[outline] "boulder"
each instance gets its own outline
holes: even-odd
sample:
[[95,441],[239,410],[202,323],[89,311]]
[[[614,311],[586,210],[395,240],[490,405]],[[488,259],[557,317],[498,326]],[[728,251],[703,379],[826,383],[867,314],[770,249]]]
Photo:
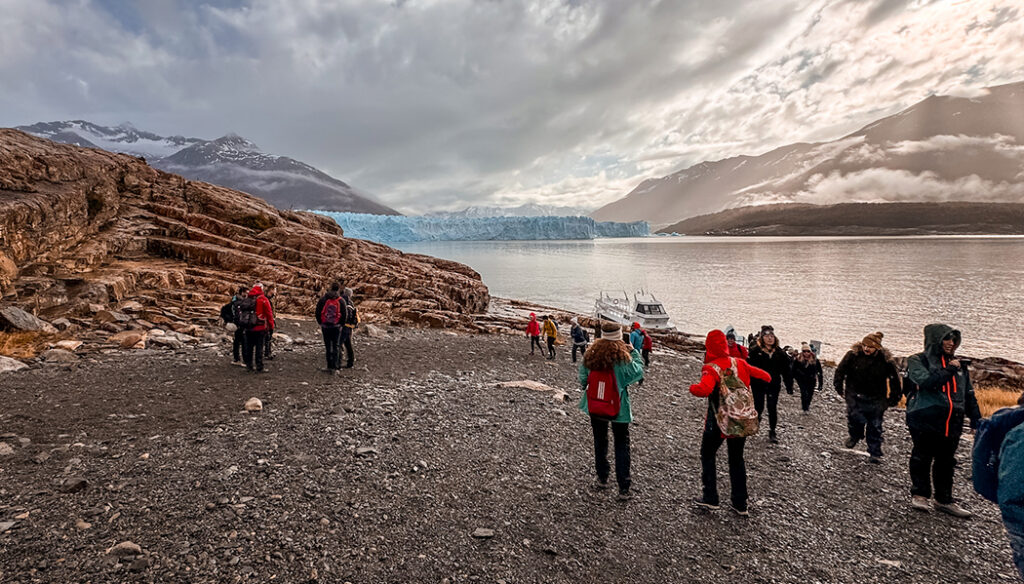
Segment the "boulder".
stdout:
[[119,543],[106,550],[106,554],[110,556],[135,556],[143,554],[140,546],[130,541],[125,541],[120,543]]
[[27,364],[12,358],[4,356],[0,356],[0,373],[12,371],[16,371],[28,368]]
[[262,401],[258,398],[252,396],[244,405],[245,411],[250,412],[257,412],[262,411],[263,407]]
[[155,336],[151,336],[148,340],[148,346],[153,347],[163,347],[176,350],[184,348],[184,343],[176,338],[169,335],[157,335]]
[[108,310],[101,310],[94,315],[93,320],[96,324],[114,323],[127,324],[132,320],[130,316],[121,312]]
[[57,329],[52,325],[25,311],[20,308],[13,306],[0,307],[0,329],[25,332],[35,332],[56,333]]
[[118,345],[121,349],[144,349],[148,335],[145,331],[137,330],[130,330],[111,335],[107,340]]
[[45,362],[52,363],[72,363],[77,362],[79,358],[72,352],[62,349],[58,349],[50,349],[42,353],[41,357]]
[[59,318],[53,321],[52,320],[52,325],[61,331],[69,330],[73,325],[68,319],[64,318]]
[[75,351],[83,345],[83,342],[79,340],[62,340],[54,344],[55,348],[62,349],[68,351]]
[[373,324],[366,324],[361,326],[358,330],[361,330],[363,334],[371,338],[378,339],[388,339],[389,337],[388,333],[382,328]]

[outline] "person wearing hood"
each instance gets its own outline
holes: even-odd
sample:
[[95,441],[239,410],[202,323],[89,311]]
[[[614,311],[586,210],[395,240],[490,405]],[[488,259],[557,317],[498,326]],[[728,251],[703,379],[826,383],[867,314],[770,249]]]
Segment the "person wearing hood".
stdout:
[[[741,344],[736,342],[736,332],[732,326],[727,326],[724,332],[728,347],[729,356],[744,360],[744,361],[748,360],[749,354],[748,349]],[[707,352],[705,352],[704,363],[709,363],[713,360]]]
[[882,346],[883,333],[875,332],[864,337],[862,341],[853,345],[836,368],[834,376],[834,386],[839,395],[844,397],[847,405],[848,437],[844,444],[846,448],[853,448],[866,435],[870,463],[881,463],[883,438],[882,433],[884,411],[898,403],[902,393],[899,372],[889,351]]
[[243,358],[248,371],[262,372],[264,368],[264,354],[265,338],[267,330],[273,329],[275,325],[273,310],[269,301],[264,295],[261,284],[255,284],[249,293],[246,300],[254,298],[254,308],[257,322],[254,326],[246,330],[244,339]]
[[906,421],[913,443],[910,461],[911,489],[911,506],[916,510],[929,511],[928,502],[934,492],[934,509],[959,518],[966,518],[973,515],[954,501],[952,493],[956,451],[959,445],[965,417],[969,418],[971,428],[975,428],[981,416],[967,368],[969,362],[955,354],[962,341],[961,332],[946,324],[930,324],[924,327],[924,351],[909,357],[907,365],[907,394]]
[[542,331],[546,337],[548,355],[548,359],[555,359],[555,346],[558,336],[558,328],[552,316],[548,315],[544,319],[542,327]]
[[823,370],[820,362],[808,343],[804,342],[801,346],[801,350],[793,361],[792,370],[793,378],[800,390],[802,412],[808,412],[815,389],[820,390],[823,386]]
[[531,312],[529,315],[530,319],[526,328],[526,335],[531,339],[530,350],[531,355],[535,354],[535,348],[540,350],[542,354],[545,353],[540,341],[541,328],[535,313]]
[[579,324],[577,316],[571,319],[571,329],[570,334],[573,342],[572,355],[572,362],[577,363],[577,350],[581,356],[585,354],[588,345],[590,341],[589,333]]
[[746,437],[726,437],[718,425],[716,416],[721,398],[719,390],[720,372],[732,368],[737,377],[749,388],[753,377],[766,383],[772,380],[771,374],[732,355],[725,334],[718,329],[708,333],[705,343],[706,357],[699,382],[690,386],[690,392],[695,396],[708,398],[707,411],[705,418],[700,452],[702,471],[703,497],[695,503],[701,508],[716,509],[720,506],[717,488],[716,454],[724,441],[727,446],[731,491],[730,495],[733,511],[745,517],[748,513],[748,498],[746,468],[743,453]]
[[232,348],[233,356],[233,363],[237,365],[243,365],[241,358],[244,342],[245,330],[239,324],[239,308],[242,302],[247,297],[248,291],[248,287],[240,286],[231,301],[231,307],[232,323],[236,325],[233,334],[233,344]]
[[315,316],[318,323],[321,327],[325,348],[327,367],[327,372],[332,373],[341,369],[340,358],[340,349],[341,333],[346,317],[346,309],[345,302],[340,293],[341,287],[338,282],[334,282],[327,293],[319,300],[315,310]]
[[767,404],[769,423],[769,434],[768,438],[771,443],[778,443],[777,430],[778,419],[777,406],[782,384],[785,380],[787,392],[792,393],[792,387],[793,383],[790,358],[780,347],[772,325],[763,325],[757,340],[756,345],[751,349],[747,363],[770,373],[771,381],[756,379],[751,382],[751,388],[755,402],[755,407],[760,418]]
[[[601,337],[595,340],[583,355],[583,362],[579,367],[579,380],[584,392],[578,406],[581,411],[590,415],[594,441],[595,468],[597,476],[597,489],[607,489],[610,469],[607,459],[608,447],[608,428],[610,423],[614,441],[615,471],[620,500],[631,499],[631,473],[629,425],[633,420],[628,387],[644,378],[640,353],[621,340],[622,336],[619,324],[604,321]],[[611,419],[590,414],[587,395],[587,387],[591,371],[612,372],[620,401],[618,415]]]

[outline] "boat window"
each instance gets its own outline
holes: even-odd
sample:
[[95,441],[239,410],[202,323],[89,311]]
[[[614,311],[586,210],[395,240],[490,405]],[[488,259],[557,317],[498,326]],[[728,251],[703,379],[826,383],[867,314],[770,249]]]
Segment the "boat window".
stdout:
[[657,304],[637,304],[637,312],[643,314],[664,314],[664,311],[661,305]]

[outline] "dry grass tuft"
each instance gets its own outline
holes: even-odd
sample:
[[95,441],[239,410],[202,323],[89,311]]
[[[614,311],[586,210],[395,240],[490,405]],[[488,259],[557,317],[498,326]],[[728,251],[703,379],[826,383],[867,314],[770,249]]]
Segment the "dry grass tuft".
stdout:
[[974,390],[983,417],[989,417],[996,411],[1001,408],[1016,405],[1021,396],[1021,392],[1016,390],[1011,390],[995,387],[987,387]]
[[50,344],[59,340],[59,336],[51,333],[37,332],[0,332],[0,355],[6,356],[18,359],[31,359],[47,349]]

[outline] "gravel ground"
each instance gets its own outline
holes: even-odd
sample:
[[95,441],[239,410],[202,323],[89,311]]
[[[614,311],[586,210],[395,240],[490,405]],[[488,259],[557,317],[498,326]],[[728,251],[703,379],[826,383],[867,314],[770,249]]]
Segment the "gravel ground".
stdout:
[[[695,358],[657,353],[645,386],[634,392],[633,469],[636,498],[621,504],[610,491],[594,492],[589,420],[574,408],[579,392],[565,347],[554,362],[528,354],[527,339],[394,328],[389,339],[357,338],[357,367],[334,377],[322,372],[322,351],[311,323],[285,322],[282,330],[312,343],[281,348],[264,375],[252,375],[228,363],[228,347],[98,355],[69,366],[50,365],[3,376],[0,394],[0,465],[0,582],[467,582],[1013,582],[1014,572],[997,509],[974,495],[969,485],[969,436],[961,447],[955,492],[977,516],[967,521],[910,510],[907,466],[910,444],[900,411],[891,412],[887,421],[884,465],[868,465],[865,452],[844,451],[845,411],[834,393],[818,395],[809,415],[800,414],[797,396],[781,396],[779,446],[759,435],[747,442],[752,517],[694,510],[689,502],[699,494],[699,435],[705,403],[686,391],[700,371]],[[536,380],[569,392],[564,404],[546,393],[496,387],[497,381]],[[724,447],[719,455],[720,490],[725,501],[728,489]],[[264,411],[248,415],[241,406],[253,395],[263,400]],[[126,540],[140,547],[120,554],[110,548]]]

